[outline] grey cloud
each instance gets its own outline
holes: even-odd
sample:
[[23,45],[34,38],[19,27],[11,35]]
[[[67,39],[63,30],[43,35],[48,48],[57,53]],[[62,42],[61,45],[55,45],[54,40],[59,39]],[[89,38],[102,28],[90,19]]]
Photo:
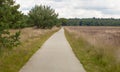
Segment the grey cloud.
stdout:
[[58,2],[62,2],[64,0],[54,0],[52,1]]
[[73,8],[77,9],[81,9],[94,10],[101,10],[110,9],[110,8],[99,6],[100,7],[94,6],[78,6]]
[[120,10],[108,9],[104,9],[106,10],[102,10],[102,13],[106,14],[110,14],[114,15],[119,14],[120,16]]
[[113,16],[117,17],[119,16],[120,18],[120,9],[117,9],[120,7],[119,2],[120,4],[120,0],[115,0],[117,1],[111,0],[23,0],[25,1],[20,0],[16,0],[17,2],[21,4],[21,6],[20,10],[27,13],[26,11],[28,11],[35,5],[33,4],[41,5],[39,4],[47,5],[51,6],[53,8],[59,13],[60,17],[88,17],[86,16],[91,17],[96,17],[94,16],[103,17],[107,16],[112,17],[112,16],[115,17]]
[[89,10],[93,10],[102,12],[104,14],[120,14],[120,11],[113,9],[109,7],[84,7],[83,9]]
[[87,6],[78,6],[73,8],[78,9],[93,10],[98,11],[99,11],[103,13],[104,14],[120,14],[120,11],[114,10],[113,8],[102,6],[89,6],[85,5]]

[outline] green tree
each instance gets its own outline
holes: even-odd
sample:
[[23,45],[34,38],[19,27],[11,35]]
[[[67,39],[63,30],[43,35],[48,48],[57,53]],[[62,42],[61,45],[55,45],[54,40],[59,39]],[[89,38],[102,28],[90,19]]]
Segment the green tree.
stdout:
[[67,19],[65,18],[61,18],[59,19],[62,25],[63,26],[67,26]]
[[18,8],[20,7],[20,5],[16,5],[15,2],[16,1],[10,0],[0,0],[0,21],[4,23],[5,24],[7,24],[9,28],[19,28],[20,26],[23,22],[22,21],[23,15],[19,10],[18,12]]
[[22,22],[21,23],[21,19],[20,21],[22,15],[21,12],[18,11],[19,5],[17,5],[16,6],[15,1],[11,0],[0,0],[0,49],[3,48],[7,47],[11,47],[15,46],[19,44],[19,38],[20,32],[17,32],[13,35],[10,34],[9,29],[10,28],[18,28]]
[[108,18],[97,18],[93,17],[95,18],[88,18],[78,19],[74,18],[70,19],[67,20],[67,25],[70,26],[79,26],[77,25],[82,26],[120,26],[120,19]]
[[57,24],[58,22],[58,17],[57,19],[58,15],[58,14],[55,13],[55,10],[48,6],[43,5],[37,6],[37,4],[34,8],[33,7],[29,13],[29,18],[32,24],[33,24],[39,28],[51,28]]

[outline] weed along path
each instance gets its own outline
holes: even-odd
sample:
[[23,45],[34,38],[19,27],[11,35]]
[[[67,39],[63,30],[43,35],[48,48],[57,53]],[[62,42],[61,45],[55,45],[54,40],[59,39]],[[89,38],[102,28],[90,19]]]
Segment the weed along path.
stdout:
[[72,49],[69,44],[65,37],[64,33],[64,29],[62,27],[62,29],[49,38],[44,44],[31,58],[26,64],[20,71],[21,72],[85,72],[85,71],[82,65],[75,56],[72,50]]

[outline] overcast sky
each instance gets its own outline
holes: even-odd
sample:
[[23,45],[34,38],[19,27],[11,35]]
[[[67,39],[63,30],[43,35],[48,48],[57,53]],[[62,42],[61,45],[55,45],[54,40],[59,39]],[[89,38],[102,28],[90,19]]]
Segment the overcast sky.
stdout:
[[17,3],[21,5],[20,9],[18,10],[20,10],[24,13],[27,14],[31,8],[35,6],[36,5],[46,5],[51,6],[51,8],[55,9],[56,13],[60,13],[59,14],[60,19],[61,17],[70,18],[90,18],[94,17],[101,18],[108,18],[108,17],[112,18],[110,17],[115,18],[120,18],[120,0],[16,0]]

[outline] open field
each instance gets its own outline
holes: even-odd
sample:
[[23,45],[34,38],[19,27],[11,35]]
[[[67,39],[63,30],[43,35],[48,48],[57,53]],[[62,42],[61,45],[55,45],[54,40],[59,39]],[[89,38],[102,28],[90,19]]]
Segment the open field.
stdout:
[[[59,30],[59,28],[54,28],[50,30],[51,29],[39,29],[29,28],[25,28],[21,30],[21,34],[20,39],[21,37],[20,42],[21,40],[21,45],[19,45],[19,46],[12,49],[7,49],[7,48],[2,50],[2,52],[0,56],[0,72],[18,72],[21,68],[28,60],[41,46],[52,34]],[[11,30],[12,34],[13,33],[15,32],[19,30]]]
[[120,72],[120,27],[84,27],[86,26],[82,27],[74,27],[70,26],[72,27],[65,27],[65,30],[66,36],[73,49],[73,50],[78,58],[84,66],[87,71],[88,72]]

